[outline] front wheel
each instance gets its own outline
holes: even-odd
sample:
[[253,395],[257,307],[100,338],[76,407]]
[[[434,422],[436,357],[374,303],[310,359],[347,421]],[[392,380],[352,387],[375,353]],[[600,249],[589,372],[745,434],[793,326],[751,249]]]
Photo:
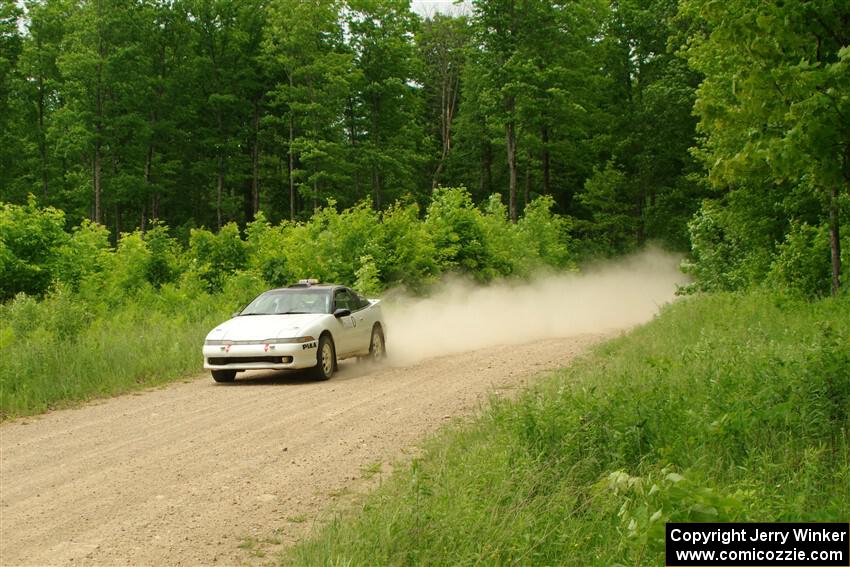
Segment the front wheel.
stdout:
[[379,325],[375,325],[372,330],[369,351],[369,358],[371,362],[378,362],[382,360],[386,357],[386,348],[385,341],[382,329]]
[[221,383],[234,382],[236,374],[236,370],[212,370],[211,372],[213,379],[217,382]]
[[322,335],[319,340],[317,356],[317,363],[314,369],[314,376],[319,380],[329,380],[333,374],[336,365],[335,354],[335,349],[333,341],[331,337],[327,335]]

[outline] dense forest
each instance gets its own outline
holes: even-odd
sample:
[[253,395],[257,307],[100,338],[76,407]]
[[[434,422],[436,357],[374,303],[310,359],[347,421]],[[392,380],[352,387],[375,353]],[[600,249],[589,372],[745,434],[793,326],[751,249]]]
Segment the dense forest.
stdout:
[[[381,485],[352,515],[309,518],[318,533],[292,550],[284,565],[663,565],[665,522],[845,521],[850,491],[850,188],[850,0],[468,0],[452,14],[417,14],[409,0],[0,0],[0,423],[199,374],[206,334],[262,291],[307,277],[345,284],[393,306],[417,302],[453,277],[512,290],[554,272],[568,282],[594,262],[657,246],[678,254],[689,282],[655,319],[601,345],[566,369],[531,379],[542,367],[501,345],[493,369],[480,350],[465,367],[492,376],[492,393],[476,419],[429,419],[441,436],[399,456],[386,483],[371,463],[342,484],[317,476],[304,485],[342,505]],[[244,390],[218,390],[214,412],[193,405],[184,389],[186,416],[211,415],[230,443],[200,456],[213,468],[245,457],[257,432],[232,418],[252,403]],[[238,545],[254,564],[264,553],[257,517],[207,523],[211,531],[179,543],[219,548]],[[289,502],[240,481],[234,485],[257,511],[260,499],[282,517],[264,526],[271,542],[291,541]],[[157,490],[138,507],[154,515],[186,505],[224,508],[202,492],[148,506],[173,481],[185,495],[185,473],[148,483]],[[62,529],[44,553],[89,553],[94,540],[115,559],[126,542]],[[107,463],[114,453],[100,446],[77,463],[129,467],[115,477],[139,484],[137,461]],[[99,412],[96,427],[69,427],[66,435],[37,435],[39,439],[75,438],[75,447],[94,445],[86,436],[113,423]],[[151,430],[147,409],[113,412],[123,429]],[[122,511],[85,485],[84,495],[95,520]],[[338,444],[348,464],[384,453],[359,441]],[[147,539],[167,525],[159,517],[140,526],[120,517],[111,523]],[[405,383],[367,370],[347,375],[366,387],[385,379],[398,392]],[[296,377],[268,380],[286,395],[314,387]],[[600,293],[612,295],[644,294],[643,286],[620,281]],[[326,415],[352,413],[379,423],[357,400]],[[282,441],[289,420],[264,424],[261,433]],[[384,443],[408,440],[370,425],[361,430]],[[470,349],[465,334],[441,321],[440,332]],[[62,478],[80,467],[42,475],[64,496]],[[297,445],[283,476],[304,472]],[[32,518],[31,497],[11,495]],[[38,460],[10,460],[27,474]],[[494,301],[501,327],[517,331]],[[594,300],[588,313],[619,309]],[[261,415],[282,412],[270,396]],[[405,350],[389,330],[387,349]],[[276,448],[262,458],[285,466]],[[168,459],[181,449],[169,446],[154,459]],[[568,284],[550,293],[573,294]]]
[[771,278],[817,295],[840,290],[842,219],[847,218],[850,187],[850,5],[844,0],[782,2],[687,0],[474,0],[465,15],[418,16],[407,0],[3,0],[0,10],[0,201],[6,202],[0,232],[3,255],[32,263],[13,243],[27,238],[11,228],[27,200],[61,210],[67,230],[86,219],[108,228],[113,246],[120,234],[164,224],[185,244],[194,228],[219,230],[231,221],[243,228],[260,215],[272,222],[306,220],[329,201],[340,210],[367,201],[380,212],[396,201],[426,209],[437,187],[465,187],[476,205],[499,193],[514,223],[533,199],[548,195],[555,212],[568,218],[578,257],[623,253],[652,240],[692,254],[688,267],[702,289],[736,289]]

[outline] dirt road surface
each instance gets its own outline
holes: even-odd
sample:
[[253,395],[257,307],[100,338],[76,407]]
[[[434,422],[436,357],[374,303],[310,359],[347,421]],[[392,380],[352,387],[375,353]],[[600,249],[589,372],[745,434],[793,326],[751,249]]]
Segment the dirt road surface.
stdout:
[[371,366],[345,362],[330,382],[314,382],[303,374],[256,372],[241,376],[234,384],[216,384],[205,376],[159,389],[0,425],[0,565],[235,565],[268,563],[271,553],[305,535],[312,523],[352,492],[367,490],[377,479],[371,474],[413,451],[417,442],[452,418],[470,414],[493,393],[512,392],[540,372],[564,365],[603,336],[584,335],[563,339],[550,339],[520,346],[490,348],[429,360],[409,367]]

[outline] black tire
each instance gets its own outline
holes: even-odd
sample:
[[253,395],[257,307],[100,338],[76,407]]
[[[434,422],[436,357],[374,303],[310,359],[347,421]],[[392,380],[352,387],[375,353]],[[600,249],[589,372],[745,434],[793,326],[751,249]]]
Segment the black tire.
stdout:
[[373,328],[370,340],[369,353],[369,360],[374,363],[382,361],[387,355],[385,339],[381,325],[376,324]]
[[336,368],[336,360],[334,343],[330,335],[325,334],[320,337],[317,352],[317,363],[313,370],[314,377],[318,380],[327,380],[331,378]]
[[212,377],[216,382],[223,383],[233,382],[235,379],[237,371],[235,370],[211,370]]

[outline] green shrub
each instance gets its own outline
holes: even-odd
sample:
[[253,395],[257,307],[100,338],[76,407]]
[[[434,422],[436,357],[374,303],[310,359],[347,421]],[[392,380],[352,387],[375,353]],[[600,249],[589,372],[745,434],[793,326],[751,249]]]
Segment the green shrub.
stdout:
[[469,193],[464,188],[440,188],[435,191],[425,219],[426,228],[431,234],[438,252],[440,265],[443,270],[458,270],[471,275],[478,281],[490,281],[498,274],[494,268],[494,258],[487,239],[481,212],[473,206]]
[[825,224],[818,227],[810,226],[804,223],[793,223],[784,241],[779,247],[768,277],[774,285],[808,297],[823,296],[829,294],[831,287],[831,268],[829,230]]
[[194,270],[207,282],[211,290],[220,290],[228,276],[245,267],[247,262],[248,248],[241,238],[238,226],[234,223],[228,223],[216,234],[204,229],[191,229],[190,236],[188,254]]
[[770,266],[772,249],[751,240],[753,232],[746,220],[735,216],[734,210],[712,201],[704,201],[700,209],[688,225],[691,242],[691,259],[683,264],[683,271],[694,278],[695,282],[689,289],[704,291],[727,291],[746,288],[761,284],[766,276]]
[[56,279],[70,286],[73,290],[78,291],[83,281],[102,272],[110,254],[109,233],[106,227],[84,220],[80,226],[74,228],[67,242],[60,247]]
[[[368,202],[364,201],[340,213],[336,210],[334,201],[329,201],[327,206],[317,211],[309,222],[311,229],[308,233],[315,243],[316,256],[312,261],[322,266],[321,270],[327,275],[326,280],[351,284],[356,280],[356,272],[359,266],[361,256],[375,252],[372,248],[379,230],[379,217]],[[309,243],[301,242],[294,245],[308,247]],[[307,272],[310,267],[308,263],[303,268]]]
[[384,286],[401,285],[414,291],[422,289],[434,281],[440,270],[437,248],[432,235],[425,224],[419,218],[419,207],[415,204],[395,203],[382,212],[380,227],[371,248],[375,252],[373,258]]
[[372,296],[379,294],[382,288],[379,278],[379,270],[372,257],[368,255],[360,257],[360,267],[356,273],[356,280],[354,284],[354,288],[361,293],[365,295]]
[[160,223],[155,223],[144,235],[144,239],[150,252],[150,256],[145,267],[145,276],[147,281],[158,289],[164,284],[176,281],[180,272],[180,259],[181,251],[176,240],[170,237],[168,227]]
[[518,232],[522,240],[525,253],[532,252],[539,266],[546,266],[557,269],[575,269],[574,255],[571,249],[571,241],[570,237],[571,225],[569,220],[552,212],[555,203],[553,197],[546,195],[533,200],[526,206],[523,216],[517,223]]
[[486,203],[480,219],[484,240],[488,246],[490,256],[488,260],[493,272],[493,276],[512,276],[527,277],[537,265],[537,258],[535,254],[523,249],[522,234],[517,230],[517,226],[510,222],[507,207],[502,203],[500,194],[492,194]]
[[27,205],[2,204],[0,211],[0,301],[7,300],[19,292],[38,295],[47,291],[56,275],[61,247],[68,241],[68,235],[64,230],[65,217],[63,212],[52,207],[38,208],[34,197],[30,195]]
[[637,231],[640,220],[633,213],[634,206],[622,197],[630,192],[628,176],[614,163],[609,161],[602,169],[595,167],[592,176],[587,179],[583,189],[576,197],[576,201],[591,212],[591,220],[576,222],[584,239],[595,249],[597,254],[608,256],[632,251],[637,243]]
[[287,255],[289,244],[287,237],[289,223],[283,223],[278,226],[271,226],[261,211],[254,221],[246,227],[246,237],[249,254],[248,264],[251,269],[259,274],[269,285],[279,287],[298,279],[290,269],[290,264]]

